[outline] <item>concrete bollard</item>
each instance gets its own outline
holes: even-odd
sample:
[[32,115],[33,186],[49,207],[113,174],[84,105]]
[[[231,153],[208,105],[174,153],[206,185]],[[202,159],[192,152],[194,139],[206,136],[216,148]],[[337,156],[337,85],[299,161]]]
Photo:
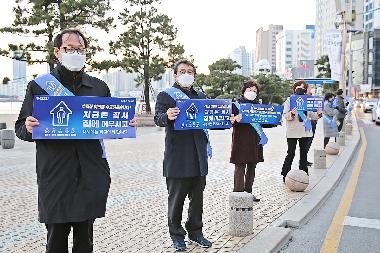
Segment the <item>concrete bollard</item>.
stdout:
[[324,150],[314,150],[314,168],[317,169],[326,169],[326,151]]
[[0,131],[0,133],[1,145],[3,149],[10,149],[14,148],[15,142],[15,134],[13,129],[4,129]]
[[229,196],[230,213],[229,214],[229,235],[234,236],[242,237],[250,235],[253,233],[253,195],[245,192],[232,192]]
[[348,135],[352,135],[352,124],[347,123],[346,126],[345,133]]
[[[2,129],[6,129],[6,122],[0,122],[0,133]],[[1,135],[0,137],[0,146],[1,144]]]
[[341,133],[345,134],[346,130],[346,123],[344,120],[343,125],[343,126],[340,133]]
[[345,134],[344,132],[340,132],[337,138],[337,142],[339,145],[340,146],[345,146]]

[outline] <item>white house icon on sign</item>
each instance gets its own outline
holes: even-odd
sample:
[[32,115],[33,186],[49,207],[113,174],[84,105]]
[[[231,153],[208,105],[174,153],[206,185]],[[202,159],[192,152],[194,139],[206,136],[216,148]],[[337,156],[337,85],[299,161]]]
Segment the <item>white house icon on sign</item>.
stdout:
[[304,102],[305,101],[301,98],[303,97],[298,97],[296,101],[296,106],[297,108],[301,108]]
[[195,120],[197,116],[198,110],[194,103],[193,103],[187,108],[186,113],[186,115],[188,120]]
[[66,103],[62,101],[50,111],[50,113],[52,116],[52,125],[55,126],[68,126],[69,122],[69,118],[72,113],[72,112],[66,104]]

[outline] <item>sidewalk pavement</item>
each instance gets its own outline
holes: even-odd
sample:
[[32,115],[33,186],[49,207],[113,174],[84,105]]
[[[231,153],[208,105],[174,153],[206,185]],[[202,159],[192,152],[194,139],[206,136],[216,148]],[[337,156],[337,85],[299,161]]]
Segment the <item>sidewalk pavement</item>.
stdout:
[[[167,226],[167,194],[165,181],[162,175],[162,164],[164,145],[164,131],[160,131],[156,128],[138,128],[138,139],[122,140],[107,140],[106,144],[111,170],[112,181],[107,208],[106,218],[96,219],[94,230],[94,252],[173,252]],[[231,130],[211,131],[214,156],[210,161],[204,200],[204,235],[214,243],[211,249],[204,249],[188,244],[189,252],[237,252],[255,244],[255,236],[264,234],[266,228],[273,224],[289,210],[312,192],[322,178],[326,178],[329,170],[310,169],[310,184],[306,192],[298,193],[289,191],[283,183],[280,173],[286,150],[285,127],[265,129],[270,141],[264,148],[265,162],[257,165],[256,176],[253,192],[262,201],[254,206],[254,233],[246,237],[232,237],[228,235],[228,195],[233,189],[233,165],[229,163],[231,140]],[[0,213],[2,220],[0,227],[0,252],[44,252],[46,231],[44,225],[37,222],[37,190],[35,170],[35,145],[17,140],[14,150],[0,150],[1,163],[0,168]],[[313,161],[313,149],[323,147],[323,129],[321,119],[318,123],[316,136],[309,154],[309,161]],[[332,165],[339,156],[327,156],[328,168]],[[183,222],[187,216],[188,200],[184,206]],[[294,169],[298,168],[298,153],[293,162]],[[269,252],[269,248],[264,248],[264,252]]]

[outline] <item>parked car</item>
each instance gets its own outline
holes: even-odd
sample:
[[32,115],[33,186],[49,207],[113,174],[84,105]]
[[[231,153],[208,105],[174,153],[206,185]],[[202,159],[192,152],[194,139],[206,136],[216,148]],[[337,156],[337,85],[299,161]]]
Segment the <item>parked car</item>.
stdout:
[[375,125],[380,125],[380,100],[378,100],[375,106],[372,110],[372,121],[373,121],[377,124]]
[[363,106],[363,112],[365,113],[369,111],[373,111],[372,110],[376,105],[378,101],[378,99],[372,98],[373,99],[368,99],[364,101]]

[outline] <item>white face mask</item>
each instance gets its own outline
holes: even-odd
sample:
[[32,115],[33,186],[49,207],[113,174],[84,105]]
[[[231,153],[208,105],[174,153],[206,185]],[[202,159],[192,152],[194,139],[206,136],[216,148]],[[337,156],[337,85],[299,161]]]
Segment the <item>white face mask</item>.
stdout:
[[75,52],[76,53],[62,53],[61,64],[66,68],[71,71],[80,71],[84,68],[86,59],[86,56]]
[[186,73],[187,74],[183,74],[179,76],[178,77],[178,81],[180,85],[186,88],[191,87],[191,86],[194,82],[195,79],[194,76]]
[[257,93],[252,91],[247,91],[244,93],[244,97],[247,99],[252,101],[255,100],[256,96],[257,98]]

